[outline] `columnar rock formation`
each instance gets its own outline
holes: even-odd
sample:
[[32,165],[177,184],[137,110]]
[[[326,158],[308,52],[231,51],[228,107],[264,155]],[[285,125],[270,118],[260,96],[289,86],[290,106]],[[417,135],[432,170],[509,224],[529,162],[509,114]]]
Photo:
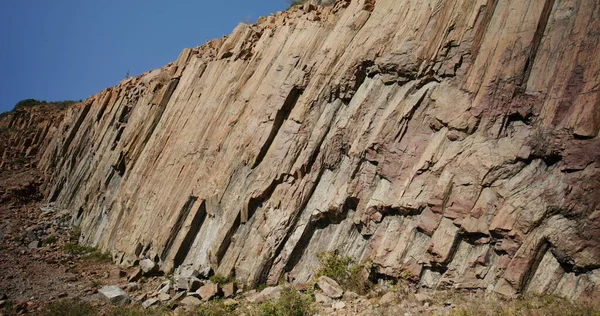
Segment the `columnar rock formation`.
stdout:
[[482,288],[505,294],[524,292],[556,293],[574,299],[598,295],[600,280],[600,142],[597,137],[600,127],[600,4],[595,0],[432,0],[340,0],[332,7],[301,6],[261,19],[254,25],[240,24],[231,35],[182,52],[176,62],[125,81],[94,96],[69,111],[42,160],[42,167],[52,175],[47,191],[49,200],[72,211],[83,232],[82,242],[112,251],[118,263],[129,264],[140,256],[159,257],[166,271],[183,264],[208,267],[250,283],[275,282],[283,275],[297,281],[307,281],[318,262],[316,253],[336,250],[358,261],[372,260],[377,275],[388,278],[410,277],[425,287]]

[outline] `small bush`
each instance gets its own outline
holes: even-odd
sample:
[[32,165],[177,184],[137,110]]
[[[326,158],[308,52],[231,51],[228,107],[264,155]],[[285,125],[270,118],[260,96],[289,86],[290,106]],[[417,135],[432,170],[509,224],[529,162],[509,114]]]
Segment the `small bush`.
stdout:
[[213,283],[222,285],[227,284],[232,282],[237,283],[237,281],[234,276],[229,276],[227,277],[219,274],[215,274],[208,279]]
[[137,305],[130,305],[126,306],[120,306],[112,307],[102,315],[109,316],[156,316],[169,315],[169,313],[165,308],[161,308],[154,310],[150,309],[144,310],[141,306]]
[[83,259],[87,261],[108,263],[112,262],[111,254],[102,252],[95,247],[84,246],[70,243],[66,243],[64,247],[64,251],[72,255],[79,256]]
[[320,266],[315,272],[314,276],[315,280],[321,276],[326,276],[334,280],[344,288],[361,294],[365,294],[371,288],[372,284],[369,280],[362,275],[363,266],[353,263],[352,259],[346,256],[342,256],[334,252],[324,252],[317,255],[320,261]]
[[201,305],[191,314],[194,316],[232,316],[240,314],[236,312],[236,306],[225,306],[223,300],[217,299],[204,304],[206,305]]
[[76,316],[97,315],[99,311],[88,303],[83,301],[75,300],[61,300],[48,304],[43,310],[42,314],[48,316]]
[[53,244],[57,242],[57,237],[53,235],[50,236],[44,239],[44,244]]
[[272,302],[267,302],[259,306],[257,310],[257,316],[304,316],[313,315],[317,312],[313,305],[313,299],[310,295],[302,294],[291,288],[287,288],[283,290],[279,299]]
[[456,302],[458,307],[453,310],[449,315],[456,316],[464,316],[487,315],[502,316],[525,315],[562,315],[566,316],[575,315],[600,315],[600,306],[583,303],[575,303],[554,295],[526,295],[517,299],[505,301],[494,297],[489,297],[482,301],[481,300],[473,301],[473,300],[460,303]]
[[81,234],[81,230],[80,227],[76,226],[74,226],[69,233],[69,241],[72,243],[77,243],[79,239]]

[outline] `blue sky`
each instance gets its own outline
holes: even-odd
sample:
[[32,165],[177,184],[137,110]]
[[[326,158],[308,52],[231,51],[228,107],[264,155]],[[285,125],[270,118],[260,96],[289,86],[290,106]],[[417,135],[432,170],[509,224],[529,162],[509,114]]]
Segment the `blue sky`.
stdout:
[[215,1],[197,0],[173,1],[145,0],[0,0],[0,112],[10,111],[19,100],[31,98],[50,101],[85,98],[119,82],[129,70],[131,75],[137,75],[175,60],[183,48],[201,45],[210,39],[229,34],[239,22],[254,22],[259,17],[284,9],[288,6],[286,0],[263,0],[253,1],[241,0]]

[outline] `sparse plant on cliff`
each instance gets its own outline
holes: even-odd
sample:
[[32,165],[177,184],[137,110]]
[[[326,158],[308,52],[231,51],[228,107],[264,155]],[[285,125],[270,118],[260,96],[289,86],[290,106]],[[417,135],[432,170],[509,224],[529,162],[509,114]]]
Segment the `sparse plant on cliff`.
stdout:
[[313,315],[317,312],[313,305],[313,299],[310,295],[301,293],[291,288],[285,288],[282,292],[278,300],[264,303],[258,307],[257,314],[259,316],[306,316]]
[[220,274],[215,274],[208,279],[213,283],[222,285],[233,282],[237,284],[237,281],[234,276],[229,276],[227,277]]
[[316,254],[320,261],[320,266],[315,272],[314,276],[315,280],[321,276],[326,276],[334,280],[344,288],[362,294],[366,293],[372,285],[371,281],[364,274],[366,267],[361,265],[355,264],[350,257],[340,255],[335,252],[324,252],[322,253]]
[[64,247],[64,251],[69,254],[80,257],[85,260],[95,262],[99,262],[108,263],[113,261],[110,254],[101,251],[94,247],[84,246],[71,243],[67,243]]

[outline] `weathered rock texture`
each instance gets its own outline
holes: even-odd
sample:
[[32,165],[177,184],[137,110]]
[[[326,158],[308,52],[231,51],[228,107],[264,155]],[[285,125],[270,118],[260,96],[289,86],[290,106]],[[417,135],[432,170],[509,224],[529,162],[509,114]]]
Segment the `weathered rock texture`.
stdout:
[[27,165],[35,166],[39,158],[38,156],[44,152],[57,131],[57,126],[62,119],[63,111],[52,105],[38,105],[17,109],[0,115],[0,169],[12,169]]
[[597,137],[600,127],[600,4],[595,0],[431,0],[341,0],[331,7],[302,6],[259,20],[256,25],[239,25],[231,35],[182,52],[177,61],[97,94],[67,113],[60,130],[45,153],[41,167],[53,174],[47,194],[59,207],[72,209],[83,230],[82,242],[113,251],[119,263],[132,262],[140,256],[159,257],[166,271],[183,264],[212,268],[251,283],[276,282],[283,273],[299,282],[307,281],[318,262],[315,254],[334,249],[359,261],[372,259],[379,274],[389,277],[412,277],[425,287],[485,288],[507,294],[530,291],[563,295],[574,299],[598,295],[600,279],[600,142]]

